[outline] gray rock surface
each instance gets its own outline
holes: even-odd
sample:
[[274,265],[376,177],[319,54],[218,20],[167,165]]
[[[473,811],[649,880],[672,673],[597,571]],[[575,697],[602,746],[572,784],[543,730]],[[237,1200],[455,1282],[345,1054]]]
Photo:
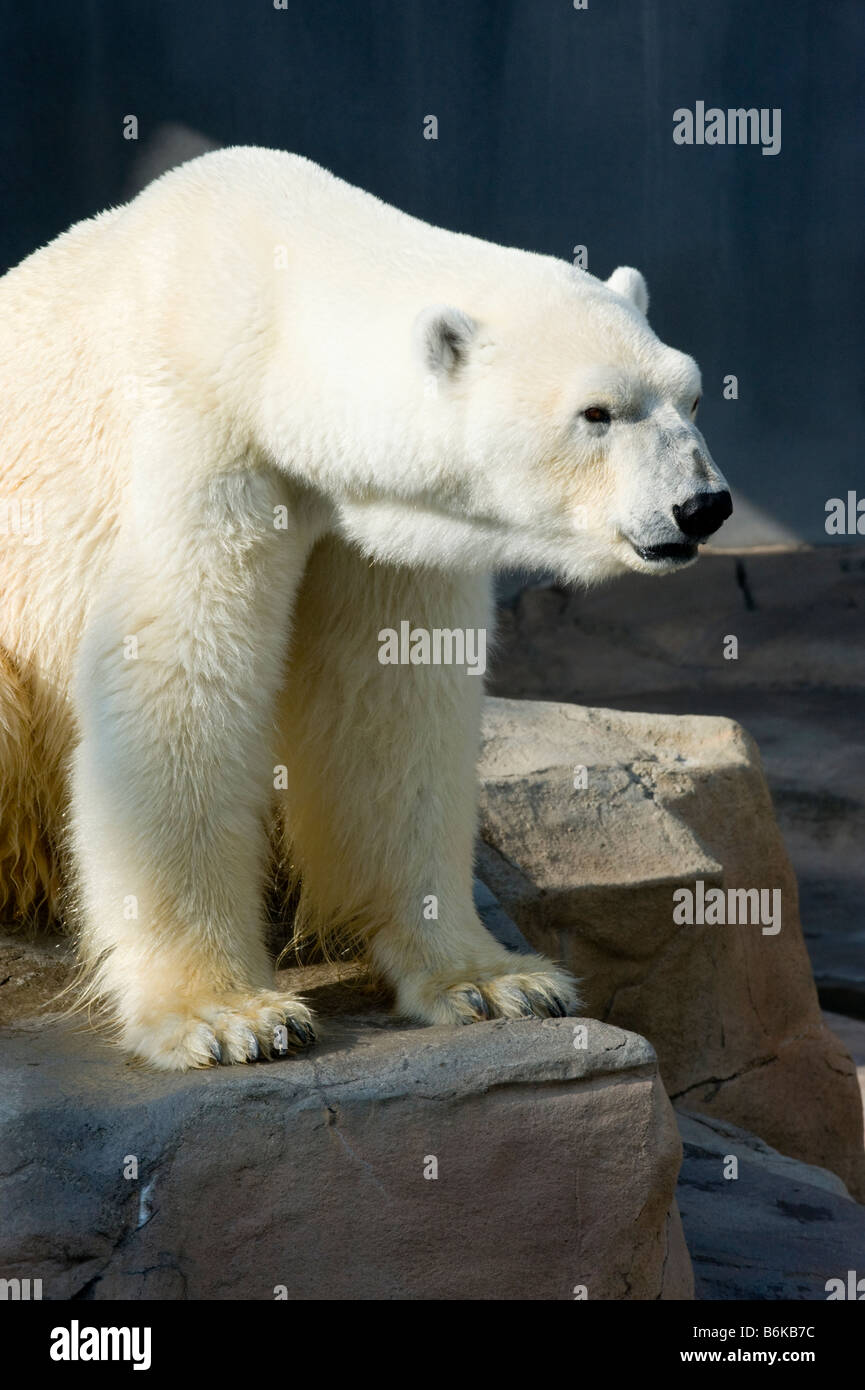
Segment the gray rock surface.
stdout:
[[[592,1299],[689,1299],[693,1281],[674,1197],[681,1150],[673,1112],[660,1080],[654,1053],[644,1039],[591,1020],[581,1035],[574,1020],[495,1022],[463,1028],[411,1028],[392,1021],[377,1000],[322,966],[291,972],[323,1019],[317,1049],[295,1060],[175,1076],[152,1073],[126,1062],[97,1037],[33,1018],[39,962],[18,945],[16,957],[20,1012],[0,1033],[0,1276],[42,1279],[45,1299],[272,1299],[280,1285],[290,1299],[571,1299],[580,1284]],[[138,1177],[123,1177],[135,1158]]]
[[[501,609],[499,641],[491,673],[493,693],[501,696],[575,702],[608,708],[676,714],[729,715],[747,728],[759,745],[780,826],[799,881],[803,927],[821,1000],[828,1007],[865,1018],[865,789],[861,770],[865,765],[865,546],[854,544],[842,548],[756,550],[741,554],[704,554],[696,568],[655,582],[632,575],[596,590],[569,593],[549,586],[526,589]],[[724,659],[724,637],[738,636],[738,659]]]
[[[697,1297],[701,1299],[758,1300],[825,1300],[827,1280],[846,1277],[850,1268],[862,1273],[865,1248],[865,1208],[852,1200],[836,1174],[787,1158],[743,1130],[707,1116],[680,1111],[677,1118],[685,1152],[677,1192],[686,1238],[694,1265]],[[732,1171],[731,1155],[738,1160],[737,1177],[728,1179],[723,1173]]]
[[[487,700],[484,725],[479,873],[533,946],[565,963],[582,979],[587,1013],[648,1037],[658,1052],[662,1075],[673,1099],[739,1125],[791,1156],[834,1169],[857,1195],[865,1195],[861,1102],[853,1063],[842,1044],[823,1025],[798,918],[796,882],[775,820],[755,744],[730,720],[650,715],[523,701]],[[707,888],[779,891],[782,929],[766,935],[759,924],[676,925],[672,892],[700,881]]]

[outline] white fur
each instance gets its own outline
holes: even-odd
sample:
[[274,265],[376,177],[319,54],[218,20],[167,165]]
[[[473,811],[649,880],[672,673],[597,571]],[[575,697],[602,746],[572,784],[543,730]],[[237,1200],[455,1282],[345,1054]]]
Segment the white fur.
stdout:
[[[270,823],[278,816],[287,861],[302,886],[299,926],[356,937],[409,1016],[434,1023],[577,1007],[572,980],[539,957],[513,958],[481,928],[470,898],[480,684],[455,667],[381,667],[376,634],[406,618],[430,629],[490,625],[488,573],[497,565],[545,567],[584,583],[630,568],[659,572],[634,549],[676,539],[672,505],[723,483],[689,414],[700,385],[694,362],[657,341],[644,318],[647,296],[639,273],[623,267],[605,284],[564,263],[426,226],[297,157],[254,148],[211,153],[161,178],[127,206],[78,225],[0,280],[0,375],[5,414],[0,457],[0,505],[39,505],[43,542],[8,533],[0,557],[0,787],[22,787],[27,816],[2,809],[7,849],[0,868],[22,911],[56,895],[54,862],[62,841],[69,845],[89,991],[107,1005],[127,1049],[164,1068],[243,1060],[272,1051],[274,1026],[287,1021],[290,1046],[305,1042],[310,1018],[301,1000],[274,993],[261,922]],[[616,408],[610,426],[589,425],[580,412],[606,401]],[[286,765],[288,787],[275,794],[273,768]],[[439,899],[438,921],[421,917],[430,894]]]

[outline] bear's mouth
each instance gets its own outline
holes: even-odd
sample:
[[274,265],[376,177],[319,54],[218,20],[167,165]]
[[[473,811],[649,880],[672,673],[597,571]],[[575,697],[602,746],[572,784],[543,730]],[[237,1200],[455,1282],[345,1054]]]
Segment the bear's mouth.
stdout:
[[648,562],[670,562],[687,563],[695,558],[698,552],[698,547],[696,543],[669,543],[653,546],[643,547],[630,540],[633,549],[640,558]]

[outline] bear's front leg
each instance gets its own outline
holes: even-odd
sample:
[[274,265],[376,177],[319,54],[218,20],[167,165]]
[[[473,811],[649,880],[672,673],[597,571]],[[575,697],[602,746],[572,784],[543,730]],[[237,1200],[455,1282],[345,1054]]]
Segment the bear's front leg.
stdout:
[[310,1013],[299,997],[276,992],[263,932],[263,890],[273,798],[274,710],[283,673],[292,597],[307,552],[301,535],[274,528],[274,506],[281,486],[267,476],[237,471],[201,484],[150,489],[125,518],[114,564],[102,583],[79,653],[75,701],[80,738],[71,773],[71,831],[87,995],[101,1004],[123,1047],[156,1067],[174,1069],[253,1060],[305,1045],[314,1038]]
[[[330,536],[313,551],[297,598],[292,663],[282,706],[281,728],[288,778],[283,817],[291,861],[302,881],[300,924],[327,934],[335,928],[359,940],[375,970],[394,987],[398,1012],[426,1023],[468,1022],[491,1017],[553,1016],[576,1012],[579,1000],[572,976],[541,956],[512,954],[497,942],[478,919],[472,896],[483,642],[491,622],[488,584],[485,580],[371,563],[343,542]],[[416,633],[443,633],[438,653],[474,658],[460,664],[382,663],[388,629],[398,636],[390,655],[423,655],[423,637],[402,644],[403,621]]]

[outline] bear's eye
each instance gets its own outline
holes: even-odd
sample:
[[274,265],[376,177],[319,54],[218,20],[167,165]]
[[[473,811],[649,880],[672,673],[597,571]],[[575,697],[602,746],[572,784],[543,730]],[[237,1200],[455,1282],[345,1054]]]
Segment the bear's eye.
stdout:
[[593,406],[583,410],[583,415],[586,420],[592,423],[607,424],[611,423],[611,416],[608,410],[599,406]]
[[695,415],[701,400],[701,397],[698,396],[695,400],[691,408],[691,414]]

